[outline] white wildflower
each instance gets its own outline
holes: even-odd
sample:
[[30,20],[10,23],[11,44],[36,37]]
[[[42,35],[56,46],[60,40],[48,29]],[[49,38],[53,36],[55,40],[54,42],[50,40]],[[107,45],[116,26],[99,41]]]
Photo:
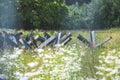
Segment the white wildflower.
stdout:
[[118,73],[118,70],[117,69],[113,69],[113,70],[105,75],[110,76],[111,76]]
[[1,59],[0,57],[0,61],[2,61],[2,62],[6,60],[3,56]]
[[82,50],[80,54],[82,55],[80,56],[85,56],[85,54]]
[[106,68],[105,71],[109,72],[113,70],[112,68]]
[[15,59],[19,56],[14,54],[13,55],[9,55],[9,58],[11,59]]
[[116,49],[114,49],[113,48],[112,53],[116,53]]
[[31,80],[43,80],[39,78],[38,78],[34,78]]
[[22,78],[23,74],[17,71],[15,73],[16,76],[21,76]]
[[22,55],[23,49],[20,49],[16,51],[16,54],[20,55],[21,53]]
[[98,61],[101,63],[103,63],[103,61],[101,60]]
[[5,80],[9,79],[7,78],[9,77],[4,74],[0,74],[0,79]]
[[109,73],[112,75],[118,73],[118,69],[114,69]]
[[50,61],[46,60],[43,60],[43,63],[48,63]]
[[100,54],[99,59],[105,59],[105,56],[101,56]]
[[105,59],[105,61],[108,65],[109,64],[114,62],[111,60]]
[[51,49],[52,48],[48,48],[49,52]]
[[45,55],[43,54],[38,54],[39,57],[43,57]]
[[35,51],[37,51],[39,53],[41,53],[45,51],[42,49],[35,49]]
[[106,53],[104,52],[100,53],[103,55]]
[[32,68],[36,67],[37,65],[38,67],[38,62],[30,62],[32,63],[28,63],[27,65]]
[[23,77],[19,77],[19,80],[29,80],[29,78],[27,77],[21,76]]
[[53,58],[52,55],[48,54],[44,54],[44,57],[47,58]]
[[59,50],[64,52],[67,51],[63,48],[59,48]]
[[105,69],[107,68],[100,66],[102,67],[95,67],[99,70],[105,71]]
[[120,65],[120,59],[117,59],[116,62],[116,64]]
[[59,47],[58,48],[62,46],[61,44],[56,44],[55,47]]
[[37,71],[35,72],[28,72],[24,74],[24,76],[29,77],[37,75],[41,72]]
[[104,75],[104,73],[100,71],[96,72],[97,75]]

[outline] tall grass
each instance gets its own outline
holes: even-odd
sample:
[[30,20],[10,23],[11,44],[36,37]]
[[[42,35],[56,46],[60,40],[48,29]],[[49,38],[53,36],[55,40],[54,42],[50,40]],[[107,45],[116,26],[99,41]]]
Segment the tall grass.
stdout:
[[[70,41],[67,45],[60,47],[53,48],[55,47],[48,46],[43,49],[36,49],[32,51],[30,50],[16,49],[13,51],[10,49],[6,49],[4,55],[1,56],[0,61],[0,74],[4,74],[8,80],[54,80],[100,80],[100,79],[107,80],[112,80],[119,79],[120,75],[119,71],[120,69],[120,63],[119,65],[120,57],[120,44],[120,40],[119,36],[120,32],[116,31],[116,33],[112,28],[111,30],[103,31],[95,31],[96,41],[98,43],[104,39],[109,36],[111,36],[114,38],[108,42],[100,47],[96,49],[88,47],[80,41],[77,38],[77,37],[79,33],[89,40],[89,31],[71,31],[72,35],[72,41]],[[34,30],[35,34],[43,35],[41,31],[40,33],[39,30]],[[28,31],[24,31],[20,30],[26,35],[27,35]],[[50,34],[54,34],[56,33],[52,31],[48,33]]]

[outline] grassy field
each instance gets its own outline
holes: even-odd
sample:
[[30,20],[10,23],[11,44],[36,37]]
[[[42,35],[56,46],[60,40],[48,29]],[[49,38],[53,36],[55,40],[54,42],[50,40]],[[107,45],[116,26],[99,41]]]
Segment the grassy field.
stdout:
[[[12,49],[6,49],[3,54],[0,58],[0,79],[4,78],[3,80],[48,80],[119,80],[120,78],[120,30],[118,27],[117,29],[113,28],[115,29],[103,30],[99,30],[95,31],[96,41],[97,44],[106,38],[111,36],[112,38],[113,39],[96,49],[88,47],[79,40],[77,38],[78,34],[80,34],[82,35],[89,40],[90,40],[89,35],[89,31],[82,30],[70,31],[66,31],[67,33],[71,32],[72,36],[72,40],[66,45],[61,47],[54,47],[48,46],[43,49],[28,50],[18,49],[10,50]],[[36,30],[34,31],[35,35],[44,35],[38,30]],[[58,31],[48,31],[49,34],[53,35]],[[27,31],[19,30],[25,33],[22,34],[26,35],[31,32],[29,31]],[[11,31],[10,29],[10,32],[14,32],[13,30]]]

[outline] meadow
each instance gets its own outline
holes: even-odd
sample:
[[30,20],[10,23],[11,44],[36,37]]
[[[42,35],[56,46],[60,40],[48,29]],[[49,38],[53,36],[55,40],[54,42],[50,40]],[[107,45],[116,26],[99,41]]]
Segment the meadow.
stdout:
[[[89,40],[90,40],[89,35],[89,31],[83,30],[65,31],[68,33],[70,32],[72,35],[72,40],[67,44],[65,46],[57,47],[46,46],[44,49],[40,49],[28,50],[15,48],[14,50],[9,48],[5,49],[3,53],[1,53],[0,60],[0,79],[5,80],[119,80],[120,78],[120,28],[111,28],[113,29],[103,30],[95,30],[96,42],[97,44],[106,38],[111,36],[113,38],[112,39],[103,45],[98,48],[94,48],[88,47],[79,40],[77,38],[78,34],[80,34],[82,35]],[[36,30],[34,31],[35,35],[43,35],[41,30]],[[49,31],[47,32],[51,35],[55,35],[58,31]],[[22,31],[24,35],[26,35],[32,31],[28,31],[20,30],[18,31]],[[9,30],[9,32],[16,32],[13,30]]]

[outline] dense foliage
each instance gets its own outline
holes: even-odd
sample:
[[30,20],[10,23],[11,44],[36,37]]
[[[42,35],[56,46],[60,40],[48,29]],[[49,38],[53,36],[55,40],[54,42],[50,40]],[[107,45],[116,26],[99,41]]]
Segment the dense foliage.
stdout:
[[0,0],[0,27],[5,28],[12,28],[17,27],[25,29],[33,29],[37,28],[42,29],[78,29],[85,28],[89,29],[98,28],[96,29],[104,28],[119,27],[120,25],[120,4],[119,6],[120,0],[112,1],[114,0],[4,0]]
[[61,3],[63,3],[63,1],[61,0],[20,0],[19,4],[20,3],[19,11],[21,11],[18,13],[22,13],[19,15],[22,17],[22,21],[23,25],[21,25],[25,28],[35,28],[35,27],[43,29],[48,29],[49,27],[49,29],[53,28],[51,29],[56,28],[57,30],[60,26],[60,23],[67,13],[67,9],[65,5]]
[[119,0],[115,1],[111,0],[93,0],[88,4],[84,4],[81,6],[79,6],[79,3],[77,3],[73,5],[69,6],[68,11],[69,9],[69,13],[68,15],[64,21],[65,23],[63,24],[65,28],[65,25],[68,30],[68,28],[72,29],[76,29],[80,28],[78,29],[83,28],[92,29],[109,28],[117,26],[117,27],[120,26],[120,9]]
[[[10,26],[8,27],[16,26],[26,29],[32,29],[36,28],[47,29],[56,28],[54,29],[59,29],[60,25],[61,27],[60,23],[67,14],[67,9],[65,3],[64,5],[62,0],[6,0],[4,1],[0,0],[1,4],[0,2],[0,13],[1,11],[0,20],[0,26],[3,27]],[[15,24],[11,26],[10,25],[10,24],[8,23]],[[16,21],[17,23],[13,22]],[[11,20],[12,19],[14,20]]]
[[120,26],[120,4],[119,6],[120,0],[114,0],[116,1],[112,0],[103,0],[102,5],[100,9],[101,15],[100,13],[100,17],[99,15],[101,21],[103,21],[103,25],[101,25],[107,27]]

